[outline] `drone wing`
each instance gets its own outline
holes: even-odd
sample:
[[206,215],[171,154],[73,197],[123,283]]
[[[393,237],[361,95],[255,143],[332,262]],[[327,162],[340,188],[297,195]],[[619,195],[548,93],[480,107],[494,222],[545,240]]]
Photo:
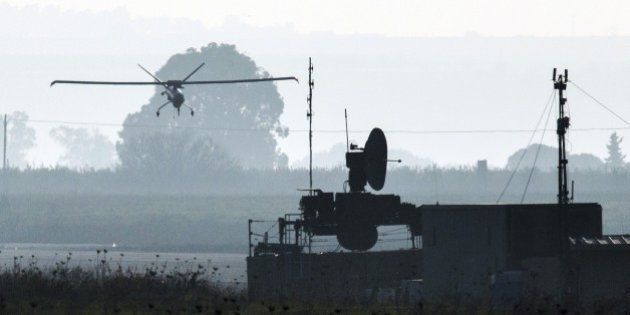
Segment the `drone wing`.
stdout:
[[293,80],[299,83],[298,79],[295,77],[273,77],[271,78],[248,79],[227,80],[223,80],[201,81],[189,81],[181,82],[182,85],[203,84],[222,84],[243,83],[261,82],[270,81],[276,81],[289,80]]
[[98,85],[161,85],[164,83],[158,82],[137,82],[131,81],[125,82],[103,81],[85,81],[65,80],[55,80],[51,82],[50,86],[52,86],[56,84],[75,84]]
[[64,80],[56,80],[51,82],[50,86],[57,84],[73,84],[96,85],[162,85],[166,87],[171,83],[177,83],[177,85],[188,85],[193,84],[197,85],[202,84],[223,84],[246,83],[272,81],[293,80],[299,82],[296,77],[276,77],[268,78],[248,79],[226,80],[198,81],[170,81],[166,82],[160,81],[152,75],[157,80],[152,82],[130,81],[86,81]]

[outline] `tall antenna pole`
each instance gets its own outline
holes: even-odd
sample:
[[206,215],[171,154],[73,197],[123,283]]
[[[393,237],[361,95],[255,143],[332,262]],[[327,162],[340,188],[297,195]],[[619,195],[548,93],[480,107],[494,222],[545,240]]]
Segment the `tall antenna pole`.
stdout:
[[6,155],[7,151],[7,116],[5,113],[4,117],[3,128],[3,171],[6,170],[7,159]]
[[309,93],[307,99],[308,106],[307,117],[309,121],[309,194],[311,194],[312,196],[313,190],[312,165],[313,156],[312,151],[312,140],[313,136],[312,129],[312,115],[313,117],[312,108],[312,93],[314,86],[314,81],[312,77],[313,67],[310,56],[309,58],[309,65],[308,69],[309,73]]
[[559,96],[559,113],[557,121],[558,149],[558,204],[567,204],[570,202],[568,186],[567,166],[568,162],[565,143],[565,135],[570,125],[570,118],[565,115],[564,104],[565,106],[567,100],[564,96],[568,80],[568,70],[564,69],[564,75],[556,76],[557,69],[554,68],[553,73],[554,89],[558,90]]
[[349,143],[348,126],[348,120],[347,109],[344,109],[345,119],[345,128],[346,136],[347,152],[349,152],[350,146],[349,148]]

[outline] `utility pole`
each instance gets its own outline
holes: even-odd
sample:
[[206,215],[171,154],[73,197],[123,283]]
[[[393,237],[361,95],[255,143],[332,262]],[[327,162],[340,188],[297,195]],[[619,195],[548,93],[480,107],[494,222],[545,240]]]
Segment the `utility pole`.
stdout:
[[313,157],[312,148],[312,140],[313,136],[312,129],[312,93],[314,86],[314,81],[312,77],[313,67],[310,56],[309,59],[309,65],[308,69],[309,73],[309,93],[307,99],[308,106],[307,117],[309,121],[309,195],[313,195],[313,188],[312,167],[312,161]]
[[7,114],[4,115],[3,130],[3,171],[7,170],[6,169],[7,159],[6,155],[7,151]]
[[559,113],[557,121],[558,149],[558,204],[562,205],[567,204],[572,200],[569,197],[567,167],[568,161],[566,153],[565,139],[565,135],[570,125],[570,118],[565,115],[564,104],[565,106],[567,100],[564,96],[564,91],[566,90],[568,79],[568,70],[564,69],[564,76],[562,75],[557,76],[557,69],[553,68],[553,75],[554,89],[558,90],[559,96]]

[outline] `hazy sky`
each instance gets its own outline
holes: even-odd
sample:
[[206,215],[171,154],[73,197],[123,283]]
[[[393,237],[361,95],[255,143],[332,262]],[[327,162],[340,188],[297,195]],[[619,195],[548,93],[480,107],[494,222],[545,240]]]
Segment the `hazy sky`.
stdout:
[[120,0],[96,1],[70,0],[11,0],[6,2],[20,6],[33,4],[55,5],[67,10],[110,10],[123,7],[134,17],[157,17],[182,18],[200,21],[207,27],[217,27],[231,17],[237,17],[250,25],[263,26],[292,25],[296,31],[304,33],[323,31],[332,31],[339,34],[378,34],[396,36],[451,36],[474,32],[485,35],[502,36],[529,35],[543,36],[556,35],[612,35],[630,34],[630,21],[628,17],[630,2],[621,0],[612,1],[568,0],[539,0],[517,1],[495,0],[455,1],[451,0],[411,1],[381,0],[377,1],[355,0],[338,0],[334,1],[302,0],[267,1],[253,0],[242,1],[202,0],[175,1],[169,0],[142,0],[138,1]]
[[[550,72],[554,66],[571,68],[573,78],[625,117],[629,118],[630,64],[630,2],[620,1],[409,1],[185,1],[0,1],[0,18],[4,27],[0,28],[0,86],[7,87],[0,95],[0,112],[25,111],[34,119],[45,120],[121,123],[127,114],[138,110],[155,91],[149,87],[47,87],[53,79],[144,80],[148,78],[135,65],[141,63],[153,71],[159,69],[171,55],[212,42],[233,43],[273,75],[296,75],[302,84],[277,84],[286,104],[281,122],[292,130],[289,137],[280,141],[281,148],[294,162],[307,154],[306,135],[297,129],[305,129],[307,60],[310,55],[315,60],[315,129],[343,129],[343,108],[349,108],[351,129],[366,130],[378,125],[385,130],[391,147],[405,149],[443,165],[472,164],[478,159],[488,159],[491,165],[503,167],[509,155],[526,144],[529,134],[420,134],[395,132],[402,130],[532,129],[551,89]],[[575,128],[620,127],[625,125],[569,87],[568,96]],[[611,131],[570,133],[569,148],[573,153],[589,152],[605,158],[605,144]],[[54,164],[61,152],[47,134],[55,124],[35,123],[39,145],[29,156],[34,163]],[[315,150],[322,151],[344,140],[343,134],[315,134]],[[119,126],[95,126],[115,142]],[[543,142],[553,146],[555,133],[549,132]],[[351,137],[361,142],[365,140],[366,133],[355,133]],[[159,119],[178,119],[165,115]],[[630,136],[627,129],[620,134]]]

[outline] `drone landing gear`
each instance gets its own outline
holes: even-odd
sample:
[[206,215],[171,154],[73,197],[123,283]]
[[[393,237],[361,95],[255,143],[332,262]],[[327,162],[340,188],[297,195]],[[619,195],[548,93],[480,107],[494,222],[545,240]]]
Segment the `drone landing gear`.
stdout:
[[[167,101],[167,102],[161,105],[156,112],[156,116],[159,117],[160,115],[160,111],[166,106],[171,103],[171,101]],[[190,111],[191,116],[194,116],[194,108],[186,104],[181,104],[186,107],[191,110]],[[180,107],[176,107],[178,116],[180,116]]]
[[188,105],[186,104],[182,104],[191,110],[190,111],[191,116],[194,116],[194,109]]
[[167,102],[161,105],[158,109],[156,113],[156,116],[159,117],[160,115],[160,110],[167,105],[171,103],[171,101],[167,101]]

